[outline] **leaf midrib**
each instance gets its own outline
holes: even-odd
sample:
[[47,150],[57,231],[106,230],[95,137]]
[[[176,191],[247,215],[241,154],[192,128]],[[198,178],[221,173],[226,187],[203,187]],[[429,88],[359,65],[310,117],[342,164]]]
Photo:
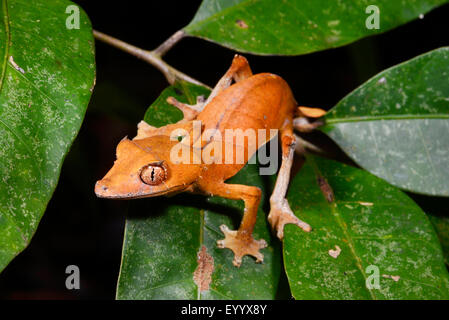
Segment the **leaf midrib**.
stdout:
[[[199,248],[197,252],[201,251],[201,249],[204,244],[204,229],[206,228],[213,231],[218,232],[206,224],[205,219],[205,210],[200,210],[200,225],[199,244]],[[153,287],[143,289],[138,294],[142,296],[145,292],[154,290],[159,288],[173,285],[181,283],[191,283],[193,277],[191,278],[186,278],[160,284]],[[214,288],[210,287],[209,290],[214,292],[228,299],[234,299],[228,296]],[[197,288],[197,295],[196,300],[202,300],[202,293],[200,289],[197,284],[193,281]],[[123,258],[123,251],[122,256],[119,275],[123,274],[122,273],[122,268],[124,259]],[[124,239],[126,239],[126,225],[125,228],[125,232]],[[117,294],[116,298],[119,296]],[[115,291],[118,293],[118,290]],[[117,282],[120,283],[120,281]]]
[[[362,266],[362,262],[358,256],[355,250],[355,248],[352,237],[349,233],[348,231],[345,223],[339,214],[336,209],[336,205],[330,205],[330,207],[332,214],[343,232],[344,235],[347,241],[347,245],[355,259],[357,268],[358,268],[366,282],[367,278],[368,278]],[[373,292],[373,291],[367,288],[367,290],[370,294],[373,300],[377,300],[377,298]]]
[[7,0],[3,0],[2,3],[2,8],[4,13],[3,17],[4,21],[6,36],[5,54],[3,58],[2,69],[2,73],[0,77],[0,93],[2,90],[3,84],[6,73],[6,70],[9,53],[9,50],[11,42],[10,35],[9,20],[9,16],[7,6]]
[[[332,215],[335,219],[343,233],[343,234],[347,241],[346,243],[350,250],[350,251],[354,258],[356,265],[366,282],[368,278],[362,266],[362,262],[356,252],[352,237],[349,233],[347,229],[346,225],[342,218],[336,209],[337,205],[336,206],[335,200],[330,204],[325,200],[329,208],[332,213]],[[323,176],[320,171],[313,159],[309,158],[308,159],[311,163],[313,167],[315,172],[320,175]],[[369,293],[373,300],[377,300],[377,298],[373,291],[368,288],[364,286]],[[323,198],[324,200],[324,193]]]
[[[200,210],[200,235],[198,252],[200,252],[204,243],[204,229],[205,223],[204,214],[205,216],[204,210]],[[197,300],[202,300],[201,297],[201,291],[199,285],[195,283],[197,287]]]
[[370,116],[349,117],[341,118],[336,118],[326,119],[326,124],[330,124],[350,122],[378,121],[387,120],[414,120],[437,119],[449,119],[449,114],[425,114],[409,115],[406,114],[402,115],[392,115]]
[[[198,252],[200,252],[204,243],[204,229],[208,229],[217,232],[216,230],[206,224],[205,219],[206,210],[200,210],[200,220],[201,218],[200,225],[200,236],[199,247]],[[209,291],[212,291],[220,295],[229,299],[234,299],[230,297],[229,297],[216,289],[212,288],[213,281],[212,280],[209,287]],[[203,300],[202,297],[202,292],[199,287],[195,282],[195,285],[197,285],[197,300]]]

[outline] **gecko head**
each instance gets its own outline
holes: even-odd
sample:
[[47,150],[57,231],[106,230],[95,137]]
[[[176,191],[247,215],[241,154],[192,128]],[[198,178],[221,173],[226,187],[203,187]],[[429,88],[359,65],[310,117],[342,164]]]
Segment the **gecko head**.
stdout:
[[200,170],[199,165],[192,164],[176,163],[172,162],[170,158],[172,149],[180,142],[170,140],[170,137],[160,135],[138,140],[130,140],[125,138],[118,144],[116,154],[117,158],[113,166],[105,176],[95,184],[95,192],[98,197],[121,199],[140,198],[173,194],[181,192],[192,184],[196,179]]

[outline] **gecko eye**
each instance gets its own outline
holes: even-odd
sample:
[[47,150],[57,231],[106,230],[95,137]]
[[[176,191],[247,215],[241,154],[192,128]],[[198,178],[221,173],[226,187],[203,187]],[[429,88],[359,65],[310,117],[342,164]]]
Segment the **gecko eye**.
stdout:
[[141,169],[140,177],[142,181],[146,184],[151,185],[158,185],[164,181],[165,181],[167,176],[165,168],[159,163],[155,163],[157,164],[149,164],[145,166]]

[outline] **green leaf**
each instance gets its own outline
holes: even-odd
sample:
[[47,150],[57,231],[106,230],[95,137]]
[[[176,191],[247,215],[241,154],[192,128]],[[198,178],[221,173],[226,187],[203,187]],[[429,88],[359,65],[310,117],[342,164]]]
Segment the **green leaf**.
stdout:
[[428,215],[430,220],[432,223],[440,241],[440,243],[442,247],[444,258],[445,263],[449,266],[449,217],[445,216]]
[[[365,171],[333,161],[320,158],[308,157],[305,165],[292,182],[289,193],[289,201],[296,214],[311,225],[313,230],[308,234],[293,225],[287,225],[285,229],[284,250],[285,266],[292,293],[296,299],[449,299],[449,275],[445,267],[439,241],[426,215],[405,193]],[[366,283],[375,285],[376,271],[369,268],[378,268],[379,288],[367,288]],[[337,245],[341,250],[338,255],[328,250],[336,250]],[[331,192],[332,197],[326,196]]]
[[422,194],[449,196],[449,48],[441,48],[420,56],[384,71],[369,80],[343,99],[325,116],[326,124],[321,130],[327,134],[359,165],[372,173],[401,188]]
[[[355,41],[364,37],[387,31],[422,16],[434,8],[448,2],[447,0],[417,0],[412,2],[404,0],[399,1],[383,0],[372,1],[360,0],[343,1],[327,0],[316,0],[312,1],[300,0],[281,1],[277,0],[204,0],[190,24],[184,28],[187,34],[209,40],[230,48],[243,52],[266,55],[274,54],[285,55],[299,55],[341,46]],[[366,10],[369,5],[376,5],[379,9],[379,28],[367,29],[366,22],[374,11]]]
[[[237,268],[232,265],[233,254],[230,250],[217,248],[216,241],[225,237],[218,228],[222,223],[233,229],[238,229],[243,211],[243,203],[216,197],[206,197],[182,194],[171,198],[156,198],[133,201],[126,223],[124,244],[121,270],[117,290],[117,299],[274,299],[280,278],[280,253],[279,242],[272,238],[264,210],[259,208],[258,218],[254,233],[256,239],[264,238],[270,246],[262,250],[264,257],[264,264],[256,264],[254,259],[248,256],[244,257],[241,268]],[[166,98],[171,95],[184,102],[194,104],[198,95],[206,95],[210,92],[202,87],[183,82],[167,88],[148,110],[144,120],[156,127],[180,120],[183,116],[180,111],[166,103]],[[228,182],[232,183],[248,183],[260,187],[266,193],[271,184],[258,174],[258,165],[248,165]],[[201,260],[204,272],[200,273],[206,279],[211,276],[210,288],[201,290],[194,279],[194,274],[198,267],[198,255],[201,250],[205,250]],[[265,201],[263,197],[261,204]]]
[[13,258],[27,246],[35,231],[56,186],[61,168],[62,162],[81,125],[92,90],[95,76],[94,45],[90,22],[84,12],[80,11],[80,29],[66,29],[66,7],[74,4],[63,0],[53,1],[3,0],[0,5],[0,179],[0,271],[4,268]]

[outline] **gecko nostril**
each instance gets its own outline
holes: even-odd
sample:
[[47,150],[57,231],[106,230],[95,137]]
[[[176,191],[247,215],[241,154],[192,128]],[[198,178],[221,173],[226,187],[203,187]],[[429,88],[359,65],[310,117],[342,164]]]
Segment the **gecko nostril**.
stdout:
[[105,191],[109,190],[108,189],[108,187],[104,186],[102,186],[102,189]]

